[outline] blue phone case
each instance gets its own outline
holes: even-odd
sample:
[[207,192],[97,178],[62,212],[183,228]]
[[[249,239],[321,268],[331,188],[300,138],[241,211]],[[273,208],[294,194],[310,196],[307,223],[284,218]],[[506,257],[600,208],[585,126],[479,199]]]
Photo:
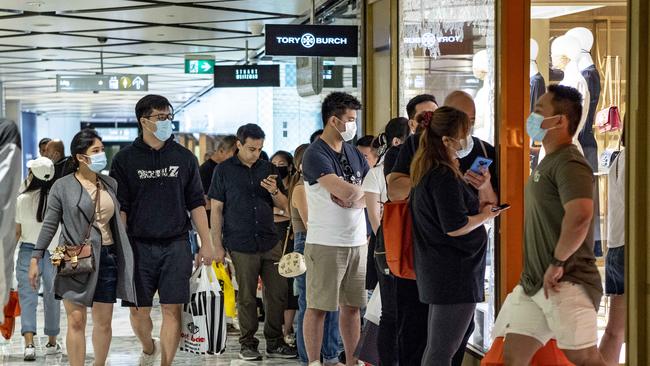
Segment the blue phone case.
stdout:
[[489,168],[489,167],[493,162],[493,160],[485,157],[478,156],[474,161],[470,169],[472,171],[476,173],[481,173],[481,168]]

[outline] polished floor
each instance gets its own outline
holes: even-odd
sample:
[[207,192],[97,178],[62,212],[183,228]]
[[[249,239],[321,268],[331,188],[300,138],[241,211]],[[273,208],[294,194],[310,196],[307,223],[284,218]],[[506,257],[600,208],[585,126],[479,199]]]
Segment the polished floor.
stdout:
[[[65,316],[62,308],[61,334],[60,341],[64,349],[64,353],[56,356],[44,356],[43,350],[48,338],[44,336],[38,336],[35,340],[37,358],[35,362],[23,362],[23,341],[20,335],[20,318],[17,319],[14,335],[9,342],[0,337],[0,364],[16,366],[31,365],[42,365],[55,366],[68,364],[63,337],[65,333]],[[116,306],[114,311],[113,328],[113,339],[109,356],[108,366],[116,366],[137,365],[138,358],[141,351],[138,340],[132,333],[127,309]],[[300,364],[295,360],[265,359],[260,362],[253,362],[243,361],[238,359],[239,346],[237,340],[238,333],[229,333],[228,338],[227,349],[224,354],[216,356],[202,356],[179,352],[178,353],[173,365],[211,365],[250,366],[282,365],[291,366]],[[86,365],[93,365],[93,352],[90,337],[91,316],[87,330],[87,358]],[[154,334],[158,334],[161,321],[160,307],[154,307],[152,314],[154,322]],[[38,320],[39,330],[42,330],[43,320],[43,311],[39,303]],[[260,333],[260,350],[262,354],[265,347],[263,338]]]

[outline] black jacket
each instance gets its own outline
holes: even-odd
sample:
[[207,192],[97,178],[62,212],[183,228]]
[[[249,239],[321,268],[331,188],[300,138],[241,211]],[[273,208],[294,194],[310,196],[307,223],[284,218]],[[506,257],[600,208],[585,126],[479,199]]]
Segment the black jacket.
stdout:
[[139,137],[132,144],[120,150],[113,159],[110,175],[118,181],[117,197],[121,206],[121,210],[127,214],[127,231],[130,237],[145,241],[149,240],[153,241],[170,240],[186,236],[191,227],[190,217],[188,212],[205,204],[198,166],[197,158],[188,150],[174,141],[172,136],[160,150],[154,150]]

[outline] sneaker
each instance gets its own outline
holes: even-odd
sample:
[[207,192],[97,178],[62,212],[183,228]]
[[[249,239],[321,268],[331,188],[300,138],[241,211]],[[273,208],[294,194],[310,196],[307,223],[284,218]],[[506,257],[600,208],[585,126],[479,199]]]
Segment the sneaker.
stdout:
[[267,348],[266,354],[270,358],[274,358],[293,359],[298,357],[297,349],[289,346],[285,344],[281,344],[272,348]]
[[239,355],[240,359],[247,361],[257,361],[262,360],[262,356],[259,352],[256,347],[248,346],[244,346],[242,345]]
[[153,353],[151,354],[147,354],[143,352],[141,353],[139,361],[139,365],[142,366],[153,366],[156,359],[160,354],[161,353],[160,344],[160,340],[157,338],[152,338],[154,349]]
[[35,348],[33,344],[32,344],[25,346],[24,355],[24,361],[35,361],[36,359],[36,355]]
[[58,342],[53,345],[49,343],[46,344],[45,349],[45,354],[48,355],[53,355],[61,353],[62,351],[60,344]]
[[284,337],[285,342],[291,347],[296,347],[296,335],[293,333],[289,334]]

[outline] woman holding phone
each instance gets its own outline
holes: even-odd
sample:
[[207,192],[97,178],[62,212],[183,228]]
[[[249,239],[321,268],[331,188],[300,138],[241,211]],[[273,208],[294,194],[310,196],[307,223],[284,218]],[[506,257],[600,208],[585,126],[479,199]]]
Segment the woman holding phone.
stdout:
[[413,188],[410,204],[413,221],[413,235],[417,283],[420,301],[429,305],[427,346],[422,361],[422,365],[450,366],[455,353],[462,345],[466,331],[473,317],[477,303],[484,300],[484,278],[486,263],[487,235],[484,224],[498,215],[500,211],[492,211],[496,203],[496,196],[489,181],[489,171],[481,170],[483,183],[479,185],[477,195],[461,172],[458,159],[463,148],[461,141],[469,134],[471,124],[467,114],[454,108],[444,106],[435,111],[420,114],[417,119],[423,130],[410,170]]
[[62,225],[60,247],[66,245],[70,246],[90,242],[93,254],[94,268],[91,272],[65,276],[57,274],[54,285],[55,296],[63,300],[68,322],[66,342],[70,366],[81,366],[85,364],[86,343],[85,332],[88,308],[92,309],[93,328],[92,339],[96,365],[105,365],[112,337],[111,323],[114,304],[117,298],[136,303],[133,273],[134,263],[132,250],[123,224],[119,214],[119,204],[115,196],[117,187],[115,180],[99,173],[106,167],[106,158],[101,138],[94,130],[84,129],[75,135],[71,144],[71,153],[76,171],[56,181],[52,187],[48,197],[47,209],[33,254],[29,271],[31,285],[36,288],[39,269],[39,261],[44,260],[43,255],[59,226]]

